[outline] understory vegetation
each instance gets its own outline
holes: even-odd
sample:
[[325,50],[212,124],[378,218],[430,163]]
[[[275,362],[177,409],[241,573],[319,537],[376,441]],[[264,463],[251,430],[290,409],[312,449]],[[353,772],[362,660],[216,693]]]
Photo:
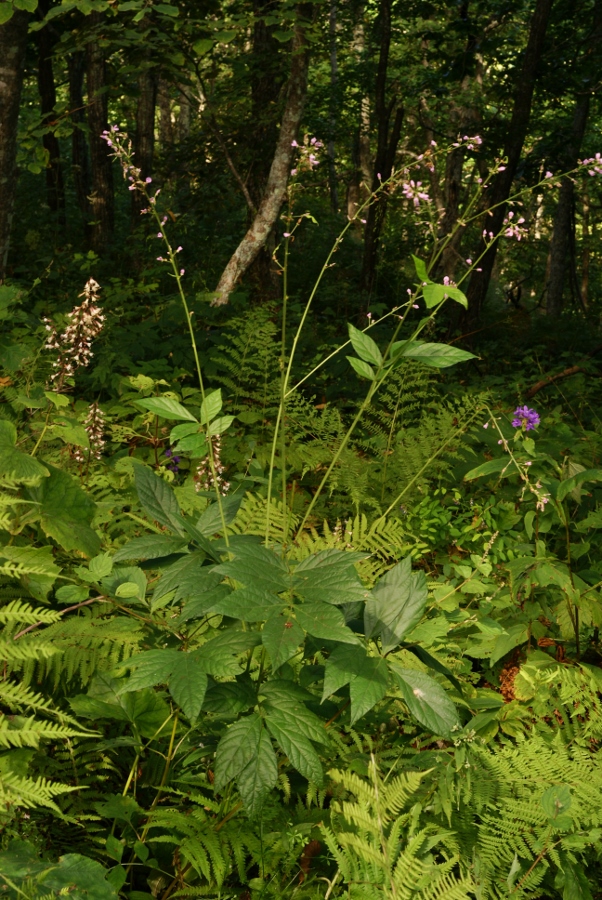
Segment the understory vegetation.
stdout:
[[[454,18],[445,4],[400,10],[388,0],[362,4],[216,3],[166,4],[1,0],[0,32],[26,18],[15,215],[0,288],[0,888],[10,900],[174,900],[178,898],[336,900],[595,900],[602,897],[602,593],[602,448],[599,273],[594,240],[602,163],[584,125],[574,154],[559,132],[579,83],[592,79],[590,123],[596,119],[599,3],[569,8],[528,2],[492,21],[476,2]],[[37,80],[32,48],[58,72],[54,106],[36,119],[31,101],[48,72]],[[86,58],[88,113],[102,95],[105,118],[78,120],[74,68]],[[570,25],[580,42],[561,91],[551,60]],[[145,77],[156,78],[149,129],[159,148],[153,170],[142,141]],[[517,156],[512,143],[526,77],[534,80]],[[82,146],[95,169],[81,199]],[[462,31],[467,21],[483,37],[485,60]],[[97,53],[113,72],[94,89]],[[102,189],[114,205],[114,222],[103,221]],[[251,53],[252,98],[241,86]],[[278,153],[284,154],[284,184],[277,186]],[[277,143],[296,114],[292,141]],[[455,72],[470,50],[475,68]],[[290,99],[308,91],[305,113]],[[261,169],[261,153],[275,156],[270,171]],[[282,190],[271,224],[268,200]],[[70,170],[60,160],[80,152]],[[248,148],[253,126],[260,148]],[[353,147],[343,143],[353,121]]]

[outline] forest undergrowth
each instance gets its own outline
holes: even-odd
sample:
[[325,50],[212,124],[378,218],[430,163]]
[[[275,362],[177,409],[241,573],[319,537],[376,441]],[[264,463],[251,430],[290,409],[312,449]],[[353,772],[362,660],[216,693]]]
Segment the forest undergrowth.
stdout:
[[[63,313],[51,311],[39,286],[10,281],[0,286],[3,376],[0,382],[0,640],[4,664],[0,690],[0,881],[5,897],[145,900],[183,897],[432,900],[551,898],[586,900],[601,896],[602,780],[597,755],[602,734],[602,597],[601,388],[595,360],[598,325],[572,309],[553,327],[536,310],[492,315],[471,339],[452,330],[467,301],[460,285],[440,276],[438,262],[453,233],[438,239],[436,225],[425,223],[431,242],[408,268],[408,293],[395,307],[346,317],[328,298],[329,256],[313,288],[290,292],[289,280],[315,221],[301,209],[296,182],[289,187],[283,242],[275,251],[284,300],[211,306],[204,295],[190,295],[169,216],[133,162],[127,138],[116,129],[105,136],[156,224],[160,271],[153,284],[101,276],[95,255],[78,259],[79,297],[67,294]],[[463,213],[476,229],[483,189],[479,185]],[[401,170],[377,191],[399,188],[409,170]]]

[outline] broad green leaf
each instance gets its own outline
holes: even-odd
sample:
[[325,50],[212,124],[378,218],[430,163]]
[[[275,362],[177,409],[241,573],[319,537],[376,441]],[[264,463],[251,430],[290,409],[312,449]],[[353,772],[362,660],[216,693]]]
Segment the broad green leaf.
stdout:
[[557,818],[561,815],[565,815],[572,806],[572,796],[569,786],[564,783],[559,785],[554,785],[545,790],[541,798],[540,802],[543,809],[548,818],[552,820]]
[[3,2],[0,2],[0,26],[8,22],[12,17],[14,13],[14,8],[12,2],[9,0],[3,0]]
[[184,655],[173,649],[165,648],[140,652],[129,658],[123,666],[131,670],[130,678],[121,686],[121,693],[135,691],[160,684],[167,684],[171,674],[177,664],[179,656]]
[[32,546],[20,546],[8,545],[0,547],[0,560],[6,560],[17,565],[22,566],[25,572],[35,574],[49,576],[54,580],[61,570],[55,563],[51,545],[39,548]]
[[322,702],[346,684],[350,684],[351,720],[352,725],[379,702],[385,694],[388,686],[388,669],[384,659],[377,657],[369,657],[363,649],[349,645],[341,645],[335,649],[326,662]]
[[300,732],[293,716],[287,715],[285,711],[275,709],[266,715],[266,724],[271,734],[275,739],[293,767],[303,775],[308,780],[320,786],[323,781],[323,770],[318,755],[309,740]]
[[[196,527],[204,536],[210,536],[223,530],[222,517],[219,504],[217,501],[210,504],[204,511],[196,523]],[[243,498],[242,492],[229,496],[221,497],[221,506],[226,525],[232,524],[240,508]]]
[[445,299],[447,293],[446,286],[430,282],[423,286],[423,295],[427,309],[438,305],[440,303]]
[[372,597],[366,602],[364,614],[365,633],[367,637],[380,636],[383,654],[389,652],[417,625],[424,613],[428,597],[428,593],[425,576],[422,571],[412,572],[410,555],[385,574],[372,591]]
[[562,900],[593,900],[593,897],[586,867],[582,867],[581,862],[571,863],[565,854],[561,854],[561,864],[564,875],[564,884]]
[[61,857],[58,863],[42,880],[43,893],[47,896],[51,891],[56,895],[67,895],[73,900],[118,900],[118,894],[114,887],[107,881],[108,872],[99,862],[72,852]]
[[447,736],[451,733],[451,729],[459,725],[458,714],[455,705],[440,685],[430,676],[420,671],[401,668],[391,661],[391,670],[397,682],[405,702],[412,715],[426,728],[431,732],[438,735]]
[[382,362],[382,355],[375,341],[366,333],[359,330],[348,322],[348,330],[350,341],[355,351],[361,359],[378,367]]
[[214,39],[222,43],[228,43],[232,41],[237,35],[237,31],[231,30],[225,30],[214,33]]
[[242,675],[233,682],[211,683],[206,692],[203,706],[204,710],[224,718],[233,717],[255,706],[257,702],[256,687],[247,675]]
[[223,576],[232,578],[244,585],[258,589],[279,592],[289,589],[290,584],[285,572],[279,567],[276,556],[258,545],[251,554],[236,555],[235,559],[215,567],[214,571]]
[[258,816],[271,790],[275,787],[278,777],[277,759],[269,736],[266,729],[262,726],[257,743],[253,747],[253,756],[249,762],[236,778],[237,785],[249,817],[254,818]]
[[269,591],[249,587],[233,591],[221,599],[210,608],[212,612],[249,622],[255,622],[264,621],[284,607],[285,601]]
[[225,732],[219,742],[215,757],[215,791],[221,791],[232,780],[236,778],[252,759],[258,745],[262,729],[262,720],[255,712],[229,727]]
[[338,605],[365,600],[369,596],[369,592],[362,583],[352,564],[360,558],[365,558],[364,554],[348,554],[343,551],[332,550],[321,553],[304,561],[296,567],[293,578],[293,589],[307,601],[332,603]]
[[169,690],[173,699],[180,707],[192,725],[196,723],[202,707],[208,682],[207,674],[196,656],[191,653],[180,652],[174,668],[169,679]]
[[493,474],[503,473],[504,476],[514,475],[518,473],[518,469],[510,457],[506,456],[490,460],[465,473],[464,480],[473,480],[477,478],[487,476]]
[[167,482],[152,471],[148,466],[136,465],[134,471],[136,488],[140,502],[144,510],[149,516],[160,524],[180,534],[182,533],[182,523],[180,509],[173,490]]
[[16,449],[15,445],[17,437],[16,429],[12,422],[0,418],[0,474],[18,479],[34,479],[45,478],[49,476],[49,469],[43,465],[36,459]]
[[193,435],[199,435],[200,424],[195,420],[194,422],[188,422],[172,427],[170,434],[170,443],[174,444],[181,439]]
[[201,39],[196,41],[193,45],[193,50],[196,56],[199,57],[203,56],[209,52],[214,45],[214,41],[209,39]]
[[315,637],[335,641],[352,644],[357,644],[360,640],[345,624],[345,618],[342,612],[330,603],[306,602],[295,607],[295,616],[299,625],[309,634]]
[[206,394],[205,399],[201,405],[200,418],[201,423],[205,424],[209,423],[218,415],[222,408],[223,402],[222,400],[221,389],[217,389]]
[[285,716],[292,725],[293,721],[297,731],[309,740],[322,744],[328,744],[328,737],[325,727],[325,723],[305,706],[306,700],[313,701],[314,697],[293,682],[287,682],[281,678],[263,683],[260,689],[258,698],[266,715],[272,715],[276,711]]
[[560,483],[557,492],[557,497],[558,501],[562,501],[567,495],[576,488],[587,482],[597,482],[602,481],[602,469],[587,469],[576,474],[571,477],[566,479]]
[[218,586],[222,580],[222,575],[216,572],[214,566],[203,565],[206,559],[205,554],[197,550],[183,556],[163,571],[162,575],[155,587],[153,594],[154,603],[161,597],[170,592],[175,590],[174,603],[203,595]]
[[528,640],[529,635],[527,626],[523,624],[516,625],[507,627],[507,633],[499,636],[496,640],[490,658],[490,664],[493,665],[509,652]]
[[206,456],[208,451],[207,441],[204,435],[199,433],[194,433],[179,440],[173,449],[175,453],[186,453],[192,458],[202,458]]
[[421,283],[429,283],[430,280],[427,272],[426,265],[421,259],[412,254],[412,257],[414,264],[417,276]]
[[262,641],[269,655],[273,672],[295,655],[305,636],[303,631],[291,615],[281,613],[271,617],[265,624],[261,633]]
[[135,401],[136,404],[153,413],[164,418],[196,422],[197,421],[193,414],[177,401],[166,397],[152,397]]
[[209,423],[208,430],[209,434],[213,436],[220,435],[228,429],[236,417],[232,415],[218,417]]
[[409,341],[401,350],[400,357],[411,358],[416,360],[426,365],[437,368],[445,368],[477,357],[473,354],[447,344],[435,343],[425,343],[418,341]]
[[375,373],[371,366],[362,360],[355,357],[347,356],[346,358],[359,376],[367,379],[373,381],[375,377]]
[[40,503],[40,522],[45,534],[53,538],[66,550],[78,550],[91,557],[96,556],[100,549],[101,539],[89,525],[96,510],[96,504],[80,486],[76,479],[63,470],[48,466],[50,475],[41,482],[39,486],[30,491],[31,498]]
[[232,589],[227,585],[221,584],[216,587],[209,590],[189,600],[185,605],[181,615],[177,620],[174,620],[174,627],[179,627],[179,625],[189,620],[202,617],[208,613],[213,607],[230,594]]
[[166,535],[146,535],[130,541],[116,552],[113,558],[114,562],[139,559],[144,560],[156,559],[174,554],[187,552],[188,539]]
[[466,296],[461,289],[455,286],[447,286],[446,291],[448,297],[454,300],[467,309],[468,307],[468,301]]
[[[141,600],[144,600],[147,587],[147,581],[144,571],[138,567],[132,566],[114,566],[112,571],[109,575],[102,578],[101,583],[103,590],[111,596],[130,597],[137,597]],[[124,591],[118,592],[120,587],[126,584],[132,585],[131,589]]]
[[[404,649],[406,649],[418,658],[424,664],[428,666],[444,676],[456,689],[463,696],[464,690],[462,685],[449,669],[422,647],[418,645],[412,645],[404,644]],[[497,699],[500,695],[495,695]]]
[[240,674],[241,666],[240,657],[262,642],[260,632],[242,631],[237,628],[231,628],[223,631],[216,637],[207,642],[199,649],[194,651],[206,672],[217,677],[231,677]]

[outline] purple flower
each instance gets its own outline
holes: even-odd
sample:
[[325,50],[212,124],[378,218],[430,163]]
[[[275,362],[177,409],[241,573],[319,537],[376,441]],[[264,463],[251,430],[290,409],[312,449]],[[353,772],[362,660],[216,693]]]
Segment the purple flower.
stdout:
[[525,405],[516,409],[513,414],[515,418],[512,421],[512,426],[516,428],[524,427],[526,431],[533,430],[540,424],[540,415],[534,410],[529,408]]
[[171,448],[167,448],[165,451],[165,456],[169,458],[172,457],[173,453],[172,449]]

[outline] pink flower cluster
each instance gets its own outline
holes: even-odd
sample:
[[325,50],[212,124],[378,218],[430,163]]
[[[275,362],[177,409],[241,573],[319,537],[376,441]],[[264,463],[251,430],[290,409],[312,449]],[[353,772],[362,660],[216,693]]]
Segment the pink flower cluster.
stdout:
[[[90,448],[87,452],[88,456],[100,460],[102,453],[102,449],[106,442],[104,438],[105,428],[106,427],[105,416],[97,402],[94,402],[90,405],[88,414],[84,422],[84,427],[88,435],[90,444]],[[85,461],[85,453],[83,449],[75,447],[72,458],[81,463]]]
[[514,212],[510,211],[504,221],[505,230],[504,233],[505,237],[515,238],[520,241],[522,237],[528,234],[527,228],[523,227],[525,220],[523,217],[519,217],[516,221],[513,221],[514,217]]
[[581,166],[588,167],[588,174],[591,176],[599,175],[602,174],[602,158],[600,153],[597,153],[594,157],[580,161],[579,161]]
[[296,167],[292,169],[290,173],[292,177],[296,176],[300,171],[312,171],[319,163],[319,151],[324,147],[323,143],[313,136],[311,139],[307,133],[301,145],[295,140],[291,141],[291,146],[299,151],[299,153]]
[[422,187],[422,182],[411,180],[410,181],[402,185],[402,193],[407,199],[412,201],[415,208],[418,208],[422,200],[423,201],[429,203],[431,199],[427,192]]

